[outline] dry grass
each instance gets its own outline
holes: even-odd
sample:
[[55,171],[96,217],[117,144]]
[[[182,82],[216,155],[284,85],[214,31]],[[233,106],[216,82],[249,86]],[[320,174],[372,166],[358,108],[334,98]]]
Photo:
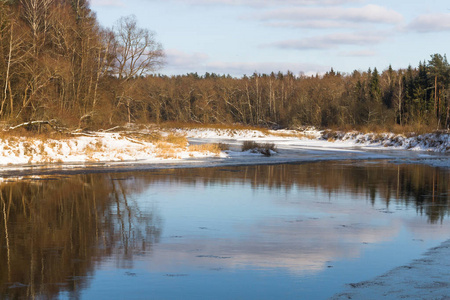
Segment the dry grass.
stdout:
[[309,139],[313,139],[317,138],[313,135],[301,132],[281,132],[274,131],[270,132],[271,135],[279,137],[292,138],[298,138],[300,139],[305,138]]
[[422,134],[435,132],[436,130],[435,126],[432,126],[424,124],[417,123],[415,124],[399,126],[401,125],[395,125],[390,128],[390,131],[397,134],[402,134],[408,136],[412,135],[414,132],[414,135],[420,135]]
[[274,136],[280,137],[291,138],[303,138],[304,136],[304,134],[303,133],[291,132],[282,132],[272,131],[270,134]]
[[218,143],[217,145],[221,151],[225,151],[230,149],[230,145],[225,143]]
[[186,136],[182,135],[179,135],[171,133],[165,138],[164,137],[164,141],[167,143],[173,144],[175,146],[182,147],[186,147],[188,143]]
[[139,141],[141,141],[149,143],[156,143],[162,141],[163,139],[162,135],[159,132],[156,131],[149,133],[125,133],[120,135],[135,139]]
[[219,144],[216,143],[212,144],[207,144],[193,145],[189,146],[189,151],[198,152],[209,152],[218,155],[224,150],[229,150],[225,148],[227,145],[221,143]]
[[95,151],[102,151],[104,148],[103,142],[101,140],[97,140],[95,144],[94,145],[95,149],[94,147]]
[[431,133],[436,131],[436,127],[431,125],[420,123],[413,123],[415,124],[403,125],[393,124],[384,126],[372,124],[363,126],[362,125],[356,126],[347,125],[338,127],[331,127],[330,129],[333,131],[349,132],[353,131],[357,131],[365,134],[369,133],[373,133],[378,134],[391,132],[397,134],[402,134],[406,136],[411,136],[412,134],[419,135],[427,133]]
[[327,138],[327,142],[330,142],[331,143],[336,141],[336,138],[333,136],[331,136]]
[[154,144],[156,148],[157,157],[164,158],[179,158],[179,152],[186,150],[187,144],[188,146],[188,141],[185,135],[170,133],[165,137],[157,131],[155,131],[148,133],[125,133],[120,135],[123,137],[130,138],[134,140],[133,142],[144,142]]
[[164,159],[173,158],[178,158],[177,150],[180,150],[180,148],[174,148],[173,144],[172,144],[165,142],[158,142],[157,144],[156,142],[156,147],[157,157],[164,158]]
[[194,123],[172,122],[160,123],[159,127],[164,130],[165,129],[207,129],[230,130],[254,130],[262,132],[264,134],[269,134],[269,130],[267,128],[247,125],[239,124],[206,124]]
[[265,143],[263,144],[252,141],[244,141],[242,146],[241,149],[243,151],[247,151],[249,150],[255,153],[260,153],[266,156],[271,156],[273,151],[274,152],[278,152],[277,151],[275,144],[271,143]]
[[87,156],[89,160],[92,160],[94,153],[95,155],[95,149],[91,146],[93,145],[87,144],[89,145],[86,145],[83,151],[86,156]]
[[33,138],[41,140],[54,139],[60,139],[73,137],[72,133],[67,132],[51,131],[42,131],[40,132],[32,130],[27,130],[23,127],[12,130],[0,130],[0,138],[5,138],[9,139],[14,137],[19,138],[17,137]]
[[[0,136],[3,146],[2,148],[6,150],[11,149],[15,149],[20,146],[22,153],[30,159],[30,163],[35,158],[40,156],[40,161],[51,161],[50,155],[47,151],[47,147],[57,153],[62,149],[62,145],[57,141],[65,139],[66,141],[71,140],[68,145],[72,150],[77,148],[79,144],[77,140],[78,135],[60,135],[59,138],[54,135],[46,134],[38,134],[29,132],[23,129],[11,131],[1,131]],[[179,152],[186,151],[188,143],[186,136],[178,134],[171,133],[166,136],[157,131],[148,133],[140,132],[133,132],[121,133],[119,137],[144,145],[148,143],[155,145],[160,157],[169,158],[179,158]],[[106,146],[100,137],[94,139],[87,145],[83,147],[82,151],[85,155],[88,161],[94,161],[96,154],[103,152]],[[20,155],[19,151],[15,151],[16,156]]]
[[24,155],[29,156],[31,156],[36,152],[33,146],[30,142],[23,142],[22,145],[23,147]]

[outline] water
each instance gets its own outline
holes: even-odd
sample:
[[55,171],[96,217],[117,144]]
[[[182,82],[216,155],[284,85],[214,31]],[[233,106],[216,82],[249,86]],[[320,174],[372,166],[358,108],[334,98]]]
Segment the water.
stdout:
[[44,178],[25,178],[19,181],[2,183],[0,191],[0,298],[122,299],[325,299],[342,290],[345,284],[369,279],[410,261],[448,238],[449,192],[450,183],[448,171],[424,166],[361,162],[328,162],[313,164],[159,170],[146,172],[52,176]]

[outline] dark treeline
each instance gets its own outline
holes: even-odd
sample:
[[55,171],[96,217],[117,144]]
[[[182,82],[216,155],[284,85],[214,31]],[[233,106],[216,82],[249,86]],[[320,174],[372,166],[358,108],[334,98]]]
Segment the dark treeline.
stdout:
[[134,17],[121,18],[111,30],[100,27],[86,0],[14,0],[0,2],[0,119],[9,123],[56,119],[68,126],[98,127],[127,122],[158,122],[171,121],[205,123],[238,123],[250,125],[291,127],[301,125],[353,127],[374,125],[389,128],[395,125],[423,125],[432,128],[449,128],[449,97],[450,67],[445,55],[435,54],[415,67],[397,70],[390,67],[382,71],[376,69],[348,74],[332,71],[320,76],[296,76],[292,73],[255,74],[238,78],[206,73],[203,77],[194,73],[170,77],[150,74],[162,67],[164,55],[161,45],[156,42],[152,32],[138,27]]
[[155,121],[171,121],[209,123],[237,123],[267,126],[277,125],[285,127],[304,125],[350,127],[373,125],[389,128],[394,125],[421,125],[443,128],[449,127],[449,96],[450,68],[445,56],[434,54],[428,62],[420,63],[418,68],[394,71],[391,67],[380,73],[376,68],[365,72],[355,71],[351,74],[343,74],[331,71],[322,76],[295,76],[291,73],[254,74],[250,77],[236,78],[207,73],[202,77],[194,73],[181,76],[150,76],[134,79],[136,87],[129,95],[136,100],[132,114],[137,118]]

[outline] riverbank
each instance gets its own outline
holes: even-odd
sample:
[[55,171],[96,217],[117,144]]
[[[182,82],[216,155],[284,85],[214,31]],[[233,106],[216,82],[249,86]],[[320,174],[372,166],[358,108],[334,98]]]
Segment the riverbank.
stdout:
[[[70,174],[84,172],[114,172],[130,170],[145,170],[161,168],[196,167],[314,162],[326,160],[368,160],[383,159],[398,163],[417,163],[446,168],[450,168],[450,135],[446,133],[407,137],[390,134],[341,133],[316,130],[312,128],[295,131],[291,130],[217,129],[199,128],[195,129],[152,129],[88,132],[75,132],[58,138],[40,137],[3,136],[0,140],[0,176],[7,177],[28,175],[51,174],[61,172]],[[242,144],[248,141],[260,144],[272,144],[277,151],[269,156],[250,150],[242,151]]]
[[311,128],[297,130],[220,129],[206,128],[176,129],[162,129],[158,128],[130,129],[124,128],[116,132],[103,131],[91,132],[72,132],[63,136],[54,137],[50,136],[37,136],[3,135],[0,139],[0,165],[17,165],[51,163],[80,163],[137,161],[150,163],[166,161],[173,162],[181,162],[188,159],[197,158],[233,158],[240,155],[247,156],[254,153],[241,151],[242,144],[249,141],[261,144],[274,144],[281,155],[288,150],[318,149],[334,151],[341,150],[383,151],[400,150],[409,150],[404,153],[442,153],[443,157],[450,153],[450,133],[432,133],[408,137],[404,135],[389,133],[378,133],[342,132],[326,130],[322,131]]

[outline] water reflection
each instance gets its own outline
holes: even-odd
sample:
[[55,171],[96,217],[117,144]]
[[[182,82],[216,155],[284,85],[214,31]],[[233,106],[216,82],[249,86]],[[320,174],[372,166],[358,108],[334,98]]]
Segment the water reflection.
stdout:
[[153,243],[157,242],[161,231],[159,217],[153,214],[142,214],[137,204],[129,201],[127,195],[138,190],[107,175],[79,175],[66,178],[48,178],[44,180],[25,180],[21,182],[2,183],[0,193],[1,207],[0,242],[0,298],[26,299],[38,296],[47,299],[53,298],[63,289],[74,294],[88,285],[88,276],[92,275],[97,263],[112,256],[120,264],[132,262],[132,256],[150,250]]
[[183,182],[193,184],[197,183],[208,184],[226,184],[230,182],[248,182],[255,188],[266,187],[273,189],[290,189],[294,187],[311,187],[332,194],[343,192],[358,195],[364,195],[374,203],[377,196],[389,207],[392,201],[406,205],[414,205],[418,213],[426,215],[432,224],[441,221],[449,212],[449,203],[450,177],[448,172],[442,169],[419,165],[394,165],[387,163],[368,164],[356,162],[357,163],[338,164],[327,162],[314,164],[294,165],[253,166],[246,167],[197,169],[168,170],[158,171],[162,175],[177,175],[166,178],[172,182]]
[[147,178],[146,182],[164,181],[190,184],[219,185],[226,185],[232,182],[238,182],[242,184],[250,184],[254,188],[284,189],[288,190],[297,187],[303,187],[314,188],[332,194],[343,192],[358,195],[365,195],[373,204],[378,197],[388,207],[393,204],[413,205],[418,213],[426,215],[431,223],[441,222],[449,212],[449,204],[450,176],[448,171],[437,168],[420,165],[394,165],[387,163],[370,164],[357,162],[353,163],[338,163],[322,162],[314,164],[294,165],[288,164],[284,165],[191,169],[160,170],[141,176]]
[[[379,242],[394,239],[405,224],[393,219],[377,219],[372,215],[356,216],[346,220],[341,215],[351,215],[352,209],[359,214],[363,213],[366,200],[372,206],[383,207],[387,213],[399,207],[414,209],[416,215],[425,216],[429,224],[441,224],[449,213],[449,198],[450,180],[448,171],[424,166],[357,163],[326,163],[314,164],[159,170],[148,172],[82,175],[23,180],[19,182],[5,182],[0,185],[0,298],[56,298],[63,290],[76,299],[82,290],[88,290],[101,263],[112,262],[119,269],[133,269],[133,264],[152,259],[151,270],[172,277],[189,272],[179,267],[185,265],[200,266],[210,271],[219,271],[223,268],[245,269],[248,264],[263,270],[283,268],[295,273],[324,270],[335,257],[343,258],[358,257],[361,251],[354,244]],[[160,211],[157,205],[147,205],[152,201],[169,203],[176,197],[171,208],[179,210],[176,214]],[[201,209],[197,204],[212,206],[204,214],[215,222],[212,228],[201,223]],[[249,201],[245,190],[249,185],[255,193],[256,201]],[[281,191],[285,200],[276,202],[272,194]],[[416,220],[409,220],[409,226],[424,227]],[[252,214],[262,216],[249,221],[243,221]],[[343,207],[330,206],[339,202],[346,203]],[[275,202],[270,205],[264,204],[265,200]],[[162,242],[164,230],[166,240]]]

